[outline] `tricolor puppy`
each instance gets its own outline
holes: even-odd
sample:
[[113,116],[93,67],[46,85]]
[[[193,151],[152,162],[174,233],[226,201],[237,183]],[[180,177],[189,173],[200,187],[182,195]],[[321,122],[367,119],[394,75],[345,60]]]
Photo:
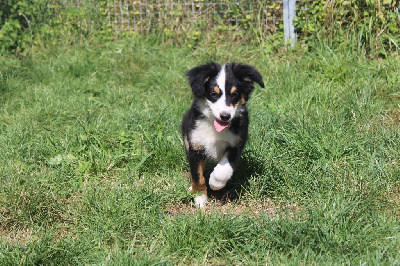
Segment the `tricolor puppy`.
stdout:
[[[193,68],[187,72],[191,88],[195,98],[191,107],[184,116],[181,127],[186,152],[189,163],[191,175],[191,192],[204,192],[195,198],[195,204],[200,207],[204,206],[207,200],[207,179],[209,187],[213,190],[219,190],[223,188],[232,176],[246,142],[248,133],[248,112],[245,105],[254,87],[253,82],[258,83],[261,87],[265,87],[261,75],[253,66],[237,63],[229,63],[222,66],[213,62]],[[206,160],[214,160],[217,164],[210,175],[209,179],[205,178],[203,173]]]

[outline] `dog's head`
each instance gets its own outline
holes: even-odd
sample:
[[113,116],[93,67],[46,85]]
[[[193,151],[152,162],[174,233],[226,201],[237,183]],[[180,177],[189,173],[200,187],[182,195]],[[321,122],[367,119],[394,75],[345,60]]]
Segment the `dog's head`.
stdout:
[[191,69],[187,73],[193,93],[197,98],[204,99],[206,103],[209,107],[215,119],[214,124],[216,130],[220,132],[229,127],[230,123],[235,116],[239,106],[244,105],[247,101],[254,87],[254,81],[264,88],[264,85],[261,74],[252,66],[239,63],[231,63],[221,66],[217,63],[211,62]]

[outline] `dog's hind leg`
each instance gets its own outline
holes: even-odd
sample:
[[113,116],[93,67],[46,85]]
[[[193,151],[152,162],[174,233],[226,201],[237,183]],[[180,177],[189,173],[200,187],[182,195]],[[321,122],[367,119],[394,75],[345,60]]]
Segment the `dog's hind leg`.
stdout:
[[204,173],[205,161],[204,159],[197,158],[199,157],[194,155],[190,156],[189,154],[189,162],[191,174],[191,190],[193,193],[204,192],[200,195],[195,197],[194,199],[196,206],[200,207],[200,208],[204,207],[207,201],[207,189],[206,182],[204,177]]

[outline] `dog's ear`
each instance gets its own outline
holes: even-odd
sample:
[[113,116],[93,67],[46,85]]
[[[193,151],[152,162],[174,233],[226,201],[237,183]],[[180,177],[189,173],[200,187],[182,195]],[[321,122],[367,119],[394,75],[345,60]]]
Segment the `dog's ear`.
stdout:
[[199,98],[205,97],[205,85],[209,80],[217,75],[221,68],[219,64],[212,62],[193,68],[186,73],[189,78],[189,82],[192,89],[194,95]]
[[262,77],[260,73],[252,66],[244,64],[238,63],[232,63],[232,71],[235,76],[236,77],[240,80],[244,82],[249,83],[250,87],[247,87],[249,93],[254,89],[253,82],[255,82],[261,86],[264,89],[264,85]]

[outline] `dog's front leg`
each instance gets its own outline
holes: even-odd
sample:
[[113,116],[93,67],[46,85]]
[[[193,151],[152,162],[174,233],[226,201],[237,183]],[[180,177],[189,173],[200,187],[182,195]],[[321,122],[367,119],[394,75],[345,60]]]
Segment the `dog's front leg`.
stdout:
[[234,170],[235,170],[239,156],[240,158],[241,149],[237,148],[231,148],[233,149],[228,149],[222,158],[216,166],[213,171],[210,175],[209,184],[211,189],[214,190],[219,190],[225,187],[226,183],[229,181],[232,176]]
[[204,172],[205,161],[202,157],[197,154],[193,153],[192,153],[188,155],[189,163],[191,174],[191,185],[190,189],[193,193],[202,192],[204,192],[200,195],[195,197],[194,199],[196,206],[200,207],[201,208],[206,204],[207,200],[207,188],[206,183],[203,172]]

